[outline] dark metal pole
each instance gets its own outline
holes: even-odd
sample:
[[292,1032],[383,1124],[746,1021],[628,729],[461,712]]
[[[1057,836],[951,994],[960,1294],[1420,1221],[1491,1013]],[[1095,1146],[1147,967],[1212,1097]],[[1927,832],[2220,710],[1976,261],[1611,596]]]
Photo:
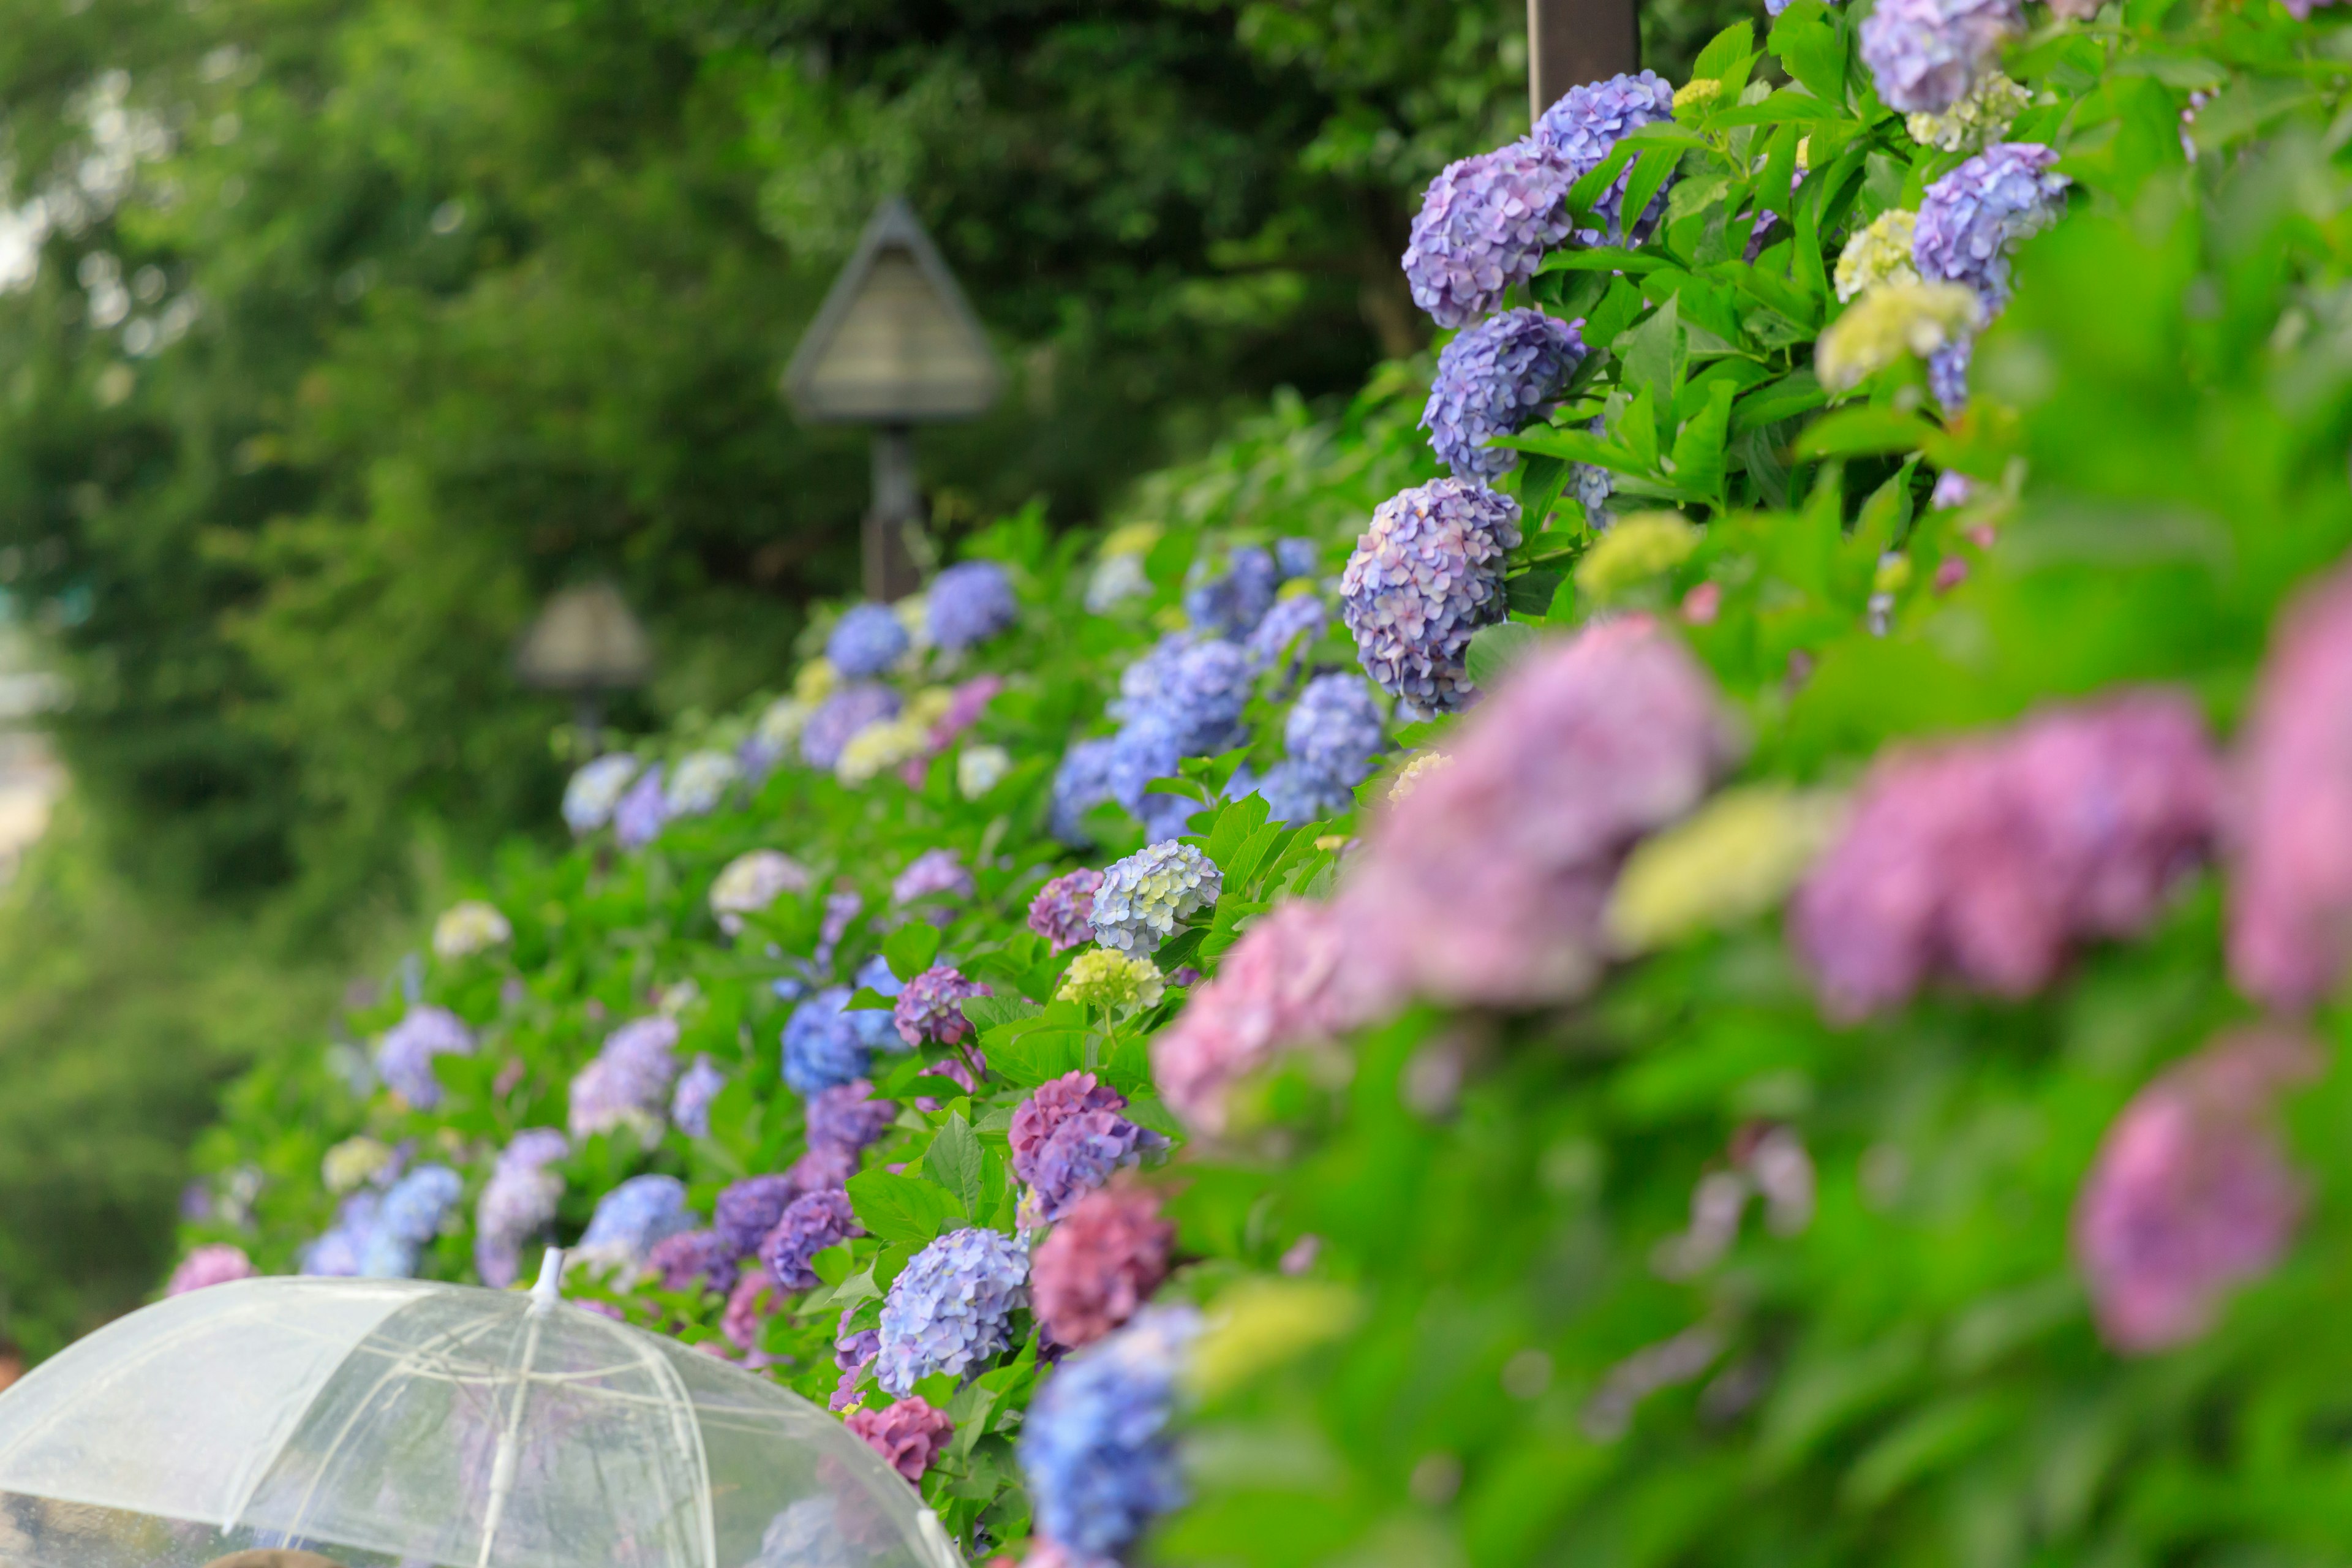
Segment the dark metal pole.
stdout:
[[1528,0],[1531,119],[1539,115],[1571,88],[1638,69],[1640,50],[1636,0]]
[[924,520],[910,427],[901,425],[876,426],[872,438],[872,500],[862,530],[864,589],[867,598],[887,603],[915,590],[920,580],[908,542],[909,530],[919,528]]
[[584,688],[574,694],[575,723],[583,737],[586,750],[593,756],[595,752],[602,727],[603,694],[593,688]]

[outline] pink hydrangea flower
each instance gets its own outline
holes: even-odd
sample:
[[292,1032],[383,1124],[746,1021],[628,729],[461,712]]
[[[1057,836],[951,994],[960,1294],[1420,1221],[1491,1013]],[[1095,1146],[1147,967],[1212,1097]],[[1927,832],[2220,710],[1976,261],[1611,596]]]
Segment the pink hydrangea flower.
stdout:
[[2284,1254],[2303,1207],[2303,1185],[2288,1164],[2273,1123],[2274,1103],[2283,1088],[2318,1076],[2321,1055],[2308,1041],[2289,1033],[2251,1032],[2230,1037],[2170,1069],[2141,1091],[2111,1126],[2077,1200],[2073,1226],[2074,1248],[2103,1335],[2119,1352],[2153,1352],[2194,1339],[2209,1328],[2230,1288],[2271,1269]]
[[1158,1197],[1147,1189],[1122,1182],[1087,1194],[1054,1227],[1033,1257],[1031,1286],[1033,1310],[1049,1337],[1072,1350],[1098,1341],[1126,1322],[1150,1297],[1168,1275],[1176,1236],[1176,1226],[1160,1215]]
[[919,1482],[951,1435],[954,1427],[949,1417],[917,1395],[899,1399],[884,1410],[855,1409],[845,1418],[845,1425],[910,1483]]
[[1094,897],[1105,879],[1102,870],[1083,868],[1046,882],[1029,906],[1027,921],[1030,931],[1046,938],[1053,951],[1058,952],[1093,941],[1092,918]]
[[766,1365],[766,1357],[759,1349],[765,1323],[783,1304],[782,1296],[762,1267],[755,1263],[746,1265],[730,1291],[721,1320],[721,1331],[727,1341],[746,1356],[749,1364]]
[[174,1269],[164,1289],[166,1298],[216,1285],[257,1277],[259,1271],[241,1248],[230,1244],[212,1244],[195,1247]]
[[961,1008],[964,1000],[992,996],[992,988],[985,984],[971,981],[950,965],[934,965],[908,981],[894,1000],[893,1018],[898,1037],[912,1047],[928,1043],[954,1047],[971,1037],[974,1028]]

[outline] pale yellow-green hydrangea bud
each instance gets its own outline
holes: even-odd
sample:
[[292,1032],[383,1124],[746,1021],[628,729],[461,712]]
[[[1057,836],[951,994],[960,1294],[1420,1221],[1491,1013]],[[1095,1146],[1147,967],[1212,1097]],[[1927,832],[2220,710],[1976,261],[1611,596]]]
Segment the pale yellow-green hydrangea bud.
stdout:
[[393,1150],[377,1139],[355,1135],[331,1147],[322,1158],[321,1177],[330,1193],[340,1195],[352,1191],[384,1169],[393,1158]]
[[909,654],[919,653],[931,647],[929,629],[928,594],[918,593],[904,596],[889,605],[900,626],[908,635]]
[[903,716],[906,721],[920,724],[927,729],[936,724],[947,715],[953,706],[954,697],[950,688],[935,684],[919,689],[908,701]]
[[1838,826],[1843,805],[1835,795],[1767,785],[1726,790],[1688,820],[1640,844],[1631,855],[1612,891],[1606,917],[1609,936],[1619,952],[1631,953],[1654,950],[1697,931],[1749,919],[1776,906],[1790,890]]
[[966,747],[958,758],[957,777],[959,792],[968,801],[985,795],[1009,773],[1013,762],[1006,748],[991,743]]
[[1142,1008],[1158,1004],[1164,993],[1164,977],[1152,960],[1096,946],[1078,954],[1067,969],[1055,996],[1056,1000],[1111,1008]]
[[1386,798],[1391,802],[1399,801],[1411,795],[1425,776],[1452,765],[1453,759],[1444,753],[1425,750],[1414,753],[1397,773],[1389,786]]
[[1797,171],[1801,174],[1810,171],[1810,134],[1800,138],[1795,150],[1794,161]]
[[1914,112],[1905,121],[1909,134],[1916,142],[1948,152],[1979,149],[2000,141],[2011,124],[2032,101],[2030,91],[1997,70],[1981,77],[1968,95],[1947,110],[1937,113]]
[[773,700],[762,712],[754,729],[755,744],[768,758],[781,757],[795,746],[813,711],[810,704],[797,698],[788,697]]
[[793,697],[811,709],[819,705],[840,686],[839,672],[827,658],[820,656],[804,663],[795,677]]
[[480,900],[465,900],[446,910],[436,921],[432,937],[432,946],[436,955],[445,961],[454,961],[480,952],[511,940],[511,925],[497,908]]
[[844,745],[835,762],[835,775],[842,784],[854,786],[866,784],[887,770],[919,755],[928,744],[930,726],[908,715],[896,719],[878,721],[862,728]]
[[1815,345],[1815,372],[1822,385],[1835,392],[1848,391],[1869,376],[1897,363],[1906,353],[1925,358],[1981,325],[1982,308],[1974,291],[1958,283],[1886,283],[1867,292],[1825,330]]
[[1703,111],[1719,99],[1724,86],[1720,79],[1695,79],[1675,90],[1673,97],[1673,108],[1678,114],[1687,109]]
[[1699,531],[1676,512],[1643,511],[1622,517],[1597,539],[1578,563],[1574,578],[1579,592],[1598,600],[1607,601],[1681,564],[1696,551],[1701,536]]
[[1914,573],[1910,558],[1899,552],[1890,552],[1881,556],[1874,571],[1873,592],[1892,594],[1900,592],[1909,582]]
[[1840,256],[1833,277],[1838,299],[1844,302],[1882,283],[1918,281],[1914,258],[1914,238],[1917,214],[1907,209],[1892,209],[1882,214],[1848,240]]

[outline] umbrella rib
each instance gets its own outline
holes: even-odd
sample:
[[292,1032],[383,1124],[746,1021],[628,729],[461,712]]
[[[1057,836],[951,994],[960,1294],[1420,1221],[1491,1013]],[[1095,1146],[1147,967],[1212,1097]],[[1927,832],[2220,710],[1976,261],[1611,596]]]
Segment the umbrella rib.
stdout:
[[690,1455],[696,1500],[696,1521],[700,1534],[701,1562],[705,1568],[717,1568],[716,1531],[710,1493],[709,1463],[698,1426],[693,1416],[694,1402],[683,1381],[649,1338],[643,1343],[628,1342],[628,1348],[654,1371],[656,1383],[675,1392],[671,1405],[671,1426],[682,1447]]

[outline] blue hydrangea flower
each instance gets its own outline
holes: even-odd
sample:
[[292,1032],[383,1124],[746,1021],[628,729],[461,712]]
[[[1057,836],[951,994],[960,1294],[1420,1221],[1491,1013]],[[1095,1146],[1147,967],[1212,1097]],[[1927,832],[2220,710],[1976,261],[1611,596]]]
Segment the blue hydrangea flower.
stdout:
[[417,1167],[404,1175],[385,1194],[373,1227],[362,1251],[360,1275],[369,1278],[411,1278],[416,1273],[421,1249],[437,1237],[462,1193],[463,1182],[457,1173],[445,1166],[435,1164]]
[[742,1178],[721,1191],[715,1202],[712,1229],[732,1256],[739,1259],[754,1255],[799,1193],[799,1186],[789,1174],[765,1174]]
[[853,680],[884,675],[907,653],[910,646],[909,635],[890,606],[868,602],[855,605],[842,615],[826,640],[825,658],[844,676]]
[[1017,1449],[1041,1533],[1073,1554],[1095,1561],[1125,1558],[1155,1519],[1186,1500],[1170,1428],[1182,1362],[1202,1324],[1191,1307],[1145,1307],[1121,1330],[1069,1357],[1041,1385],[1023,1426]]
[[2062,210],[2069,177],[2053,171],[2056,153],[2038,143],[1999,143],[1957,166],[1925,190],[1914,228],[1913,260],[1923,280],[1963,283],[1977,292],[1989,318],[2007,303],[2011,268],[2009,253],[2018,242],[2053,223]]
[[1464,661],[1472,634],[1506,615],[1502,577],[1508,552],[1520,542],[1517,502],[1470,480],[1443,479],[1402,491],[1379,507],[1342,575],[1342,616],[1356,639],[1362,668],[1380,686],[1425,713],[1457,710],[1472,689]]
[[373,1056],[375,1069],[382,1081],[416,1109],[429,1110],[439,1106],[444,1093],[432,1068],[432,1058],[442,1054],[471,1055],[476,1044],[465,1023],[448,1010],[429,1005],[414,1007],[381,1038]]
[[1942,112],[1965,97],[1979,75],[1995,64],[2002,40],[2023,26],[2019,0],[1881,0],[1860,26],[1860,53],[1872,73],[1881,98],[1888,106],[1901,112]]
[[726,1075],[705,1055],[698,1054],[677,1081],[671,1099],[670,1118],[673,1124],[688,1137],[702,1138],[709,1136],[710,1106],[728,1081]]
[[1171,841],[1155,843],[1109,866],[1095,896],[1091,923],[1098,943],[1122,952],[1148,954],[1172,934],[1178,922],[1215,903],[1222,890],[1222,874],[1217,866],[1192,846]]
[[574,835],[585,835],[608,823],[629,784],[636,775],[639,761],[633,753],[620,752],[600,756],[577,770],[567,784],[562,807],[564,819]]
[[897,718],[902,705],[898,693],[889,687],[868,682],[848,685],[830,695],[811,716],[800,737],[801,760],[810,767],[830,773],[835,768],[842,750],[855,735],[871,724]]
[[1529,139],[1450,164],[1428,186],[1402,261],[1414,301],[1444,328],[1462,328],[1497,309],[1509,286],[1532,277],[1546,250],[1566,239],[1570,226],[1563,199],[1578,174],[1557,147]]
[[728,789],[742,775],[740,766],[734,755],[720,750],[699,750],[686,756],[673,772],[664,792],[665,814],[670,817],[699,816],[714,810],[723,799]]
[[1013,1237],[991,1229],[963,1228],[940,1236],[917,1255],[891,1285],[880,1315],[876,1375],[881,1386],[895,1396],[905,1398],[922,1379],[943,1373],[961,1376],[979,1363],[1008,1350],[1010,1316],[1027,1302],[1028,1251]]
[[641,1263],[656,1242],[696,1227],[696,1219],[688,1207],[686,1185],[675,1176],[646,1174],[627,1179],[610,1190],[597,1204],[576,1251],[591,1263],[635,1265]]
[[1972,361],[1973,335],[1965,336],[1934,352],[1928,361],[1928,375],[1930,389],[1939,404],[1948,411],[1958,411],[1966,405],[1969,370]]
[[375,1230],[383,1194],[372,1189],[363,1189],[349,1195],[339,1204],[332,1226],[303,1249],[299,1271],[307,1276],[350,1278],[361,1275],[365,1251]]
[[1320,637],[1328,619],[1328,610],[1321,599],[1313,594],[1300,594],[1279,600],[1249,635],[1244,646],[1251,661],[1261,668],[1273,667],[1296,643],[1301,650],[1309,647]]
[[809,1263],[815,1254],[861,1233],[847,1193],[829,1187],[803,1194],[790,1202],[774,1227],[759,1244],[762,1265],[781,1289],[805,1291],[820,1282]]
[[1286,721],[1285,738],[1287,755],[1351,790],[1370,773],[1372,759],[1383,743],[1384,717],[1373,692],[1362,677],[1349,674],[1332,674],[1316,678],[1305,686]]
[[899,994],[903,983],[898,980],[883,955],[875,954],[857,969],[853,978],[853,988],[870,988],[882,996],[893,998]]
[[1429,432],[1432,450],[1457,477],[1492,480],[1516,467],[1518,454],[1511,449],[1485,447],[1490,437],[1511,435],[1546,415],[1586,353],[1576,326],[1524,307],[1506,311],[1463,331],[1441,352],[1430,395],[1420,423]]
[[1000,563],[983,560],[961,563],[941,572],[933,582],[927,596],[926,612],[929,635],[934,645],[945,650],[956,651],[974,646],[1011,627],[1018,618],[1018,608],[1011,580]]
[[1085,1110],[1064,1119],[1034,1152],[1030,1160],[1031,1199],[1023,1222],[1057,1223],[1087,1194],[1103,1186],[1118,1169],[1135,1163],[1144,1151],[1164,1147],[1166,1140],[1109,1110]]
[[1255,672],[1250,657],[1238,644],[1223,639],[1210,639],[1186,647],[1169,664],[1156,709],[1168,719],[1179,753],[1187,756],[1211,756],[1240,743],[1244,739],[1240,720],[1250,696]]
[[1082,821],[1087,813],[1113,798],[1112,782],[1116,742],[1114,737],[1100,737],[1075,742],[1066,752],[1057,768],[1051,789],[1050,829],[1056,838],[1066,844],[1078,845],[1087,842]]
[[[1565,167],[1565,190],[1602,163],[1622,136],[1644,124],[1673,118],[1673,87],[1663,79],[1647,70],[1572,88],[1538,117],[1528,140],[1557,153]],[[1630,226],[1638,239],[1643,224],[1624,225],[1621,209],[1623,192],[1631,173],[1630,165],[1593,205],[1591,216],[1603,222],[1603,228],[1580,230],[1577,237],[1584,245],[1626,243]],[[1644,219],[1653,220],[1664,205],[1664,187]]]
[[[1613,473],[1595,464],[1578,462],[1572,468],[1569,485],[1583,510],[1588,527],[1596,531],[1604,531],[1612,520],[1607,507],[1615,489]],[[1585,428],[1598,437],[1606,434],[1604,420],[1597,416]]]
[[1274,551],[1277,569],[1282,579],[1313,578],[1319,569],[1322,551],[1317,542],[1309,538],[1292,536],[1276,540]]
[[856,1021],[866,1016],[880,1018],[887,1028],[890,1016],[880,1012],[852,1014],[845,1010],[851,990],[840,986],[825,988],[797,1005],[782,1030],[782,1074],[789,1086],[805,1100],[825,1089],[866,1077],[872,1049]]
[[1273,604],[1280,575],[1274,555],[1260,547],[1247,546],[1232,551],[1221,573],[1204,562],[1195,562],[1194,581],[1184,595],[1184,612],[1195,628],[1223,638],[1241,638],[1257,625]]
[[624,795],[614,810],[612,820],[616,839],[623,849],[636,850],[656,839],[668,817],[664,781],[665,768],[657,763],[647,770]]
[[1294,825],[1339,816],[1354,806],[1353,791],[1328,775],[1293,758],[1275,763],[1255,785],[1255,792],[1267,802],[1269,821]]

